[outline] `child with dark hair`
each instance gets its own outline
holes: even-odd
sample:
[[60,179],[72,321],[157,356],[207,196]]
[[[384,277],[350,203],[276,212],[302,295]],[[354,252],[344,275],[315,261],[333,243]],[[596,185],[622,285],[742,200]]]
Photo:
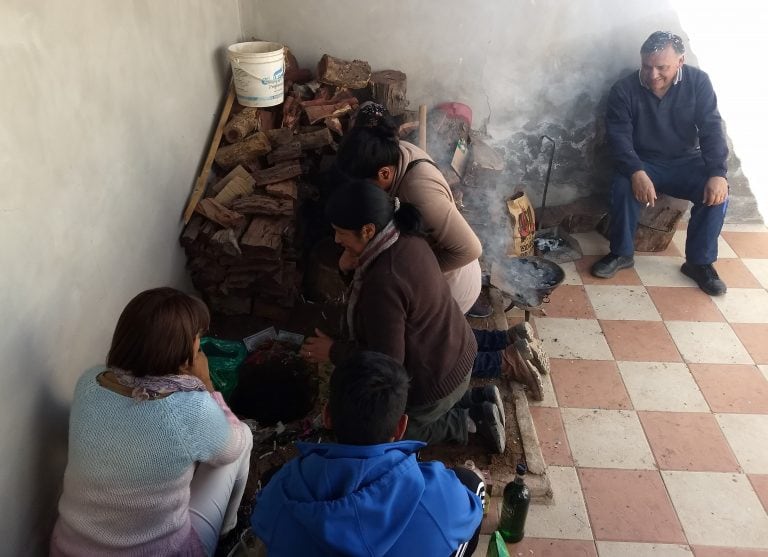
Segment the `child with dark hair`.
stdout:
[[472,331],[453,298],[433,252],[420,234],[421,218],[418,208],[390,196],[370,181],[361,180],[350,183],[333,194],[327,205],[328,215],[335,231],[335,241],[345,248],[339,262],[340,271],[351,275],[347,313],[348,338],[332,339],[320,332],[306,340],[300,352],[308,361],[340,363],[358,350],[371,350],[386,354],[404,365],[411,378],[407,412],[410,418],[406,438],[432,442],[467,443],[469,434],[479,433],[492,451],[502,453],[506,445],[501,400],[496,391],[489,401],[482,397],[468,407],[456,405],[467,392],[476,351],[476,342]]
[[440,462],[417,462],[417,451],[425,445],[417,441],[401,441],[410,417],[405,414],[409,390],[409,375],[398,362],[384,354],[362,351],[338,365],[331,376],[329,399],[323,413],[326,427],[333,430],[339,444],[318,444],[296,443],[300,456],[289,462],[271,478],[259,496],[251,521],[254,533],[266,547],[268,556],[372,555],[392,557],[416,555],[471,555],[477,543],[482,513],[483,481],[468,469],[449,470]]

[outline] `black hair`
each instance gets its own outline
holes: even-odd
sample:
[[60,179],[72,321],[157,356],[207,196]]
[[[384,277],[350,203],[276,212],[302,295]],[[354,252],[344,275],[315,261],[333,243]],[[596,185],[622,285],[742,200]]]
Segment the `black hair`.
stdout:
[[397,127],[392,119],[386,114],[381,116],[368,114],[362,114],[356,121],[354,127],[346,133],[338,149],[336,164],[343,173],[354,179],[374,179],[381,168],[387,166],[398,166],[400,159],[399,140],[397,132]]
[[386,443],[394,436],[399,419],[405,412],[409,387],[409,377],[403,366],[389,356],[377,352],[361,351],[356,353],[335,368],[330,378],[328,407],[334,431],[338,442],[345,444],[360,445],[368,445]]
[[670,32],[664,31],[656,31],[650,35],[642,45],[640,50],[641,54],[652,54],[663,50],[668,46],[672,46],[675,52],[679,55],[683,55],[685,52],[685,47],[681,38],[681,37]]
[[414,205],[407,203],[401,203],[395,211],[395,200],[374,182],[367,180],[350,180],[332,194],[326,205],[326,214],[331,223],[340,229],[360,231],[365,224],[373,223],[378,234],[392,219],[400,233],[404,235],[423,236],[421,213]]

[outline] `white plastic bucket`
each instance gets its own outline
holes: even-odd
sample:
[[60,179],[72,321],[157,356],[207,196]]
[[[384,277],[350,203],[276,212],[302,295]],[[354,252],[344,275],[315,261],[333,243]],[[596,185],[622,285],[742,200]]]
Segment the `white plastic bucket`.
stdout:
[[267,107],[281,104],[284,99],[283,91],[284,75],[284,46],[278,43],[258,41],[234,44],[228,47],[228,58],[232,66],[233,76],[238,101],[242,106],[257,107]]

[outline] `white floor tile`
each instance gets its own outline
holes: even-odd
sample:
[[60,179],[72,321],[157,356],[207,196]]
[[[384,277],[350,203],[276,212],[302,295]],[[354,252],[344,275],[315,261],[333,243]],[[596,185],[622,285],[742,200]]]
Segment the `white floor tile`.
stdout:
[[729,288],[727,292],[721,296],[714,296],[712,299],[728,322],[735,323],[768,323],[768,292],[764,289]]
[[635,257],[635,269],[642,282],[646,286],[664,286],[669,287],[688,286],[695,285],[692,280],[681,273],[680,268],[684,261],[684,257],[666,256],[643,256],[641,257]]
[[767,380],[768,380],[768,365],[759,365],[758,367],[761,371]]
[[596,544],[599,557],[694,557],[692,552],[686,545],[659,544],[597,541]]
[[577,239],[584,255],[606,255],[610,250],[609,241],[601,234],[595,231],[584,233],[576,233],[571,235]]
[[724,224],[722,230],[729,232],[766,232],[768,229],[764,224],[752,223],[741,224],[739,223],[734,223],[730,224]]
[[752,359],[730,326],[726,323],[716,323],[673,321],[667,321],[665,323],[675,343],[686,362],[697,363],[729,363],[752,364]]
[[[718,259],[724,259],[737,258],[738,256],[721,236],[718,236]],[[687,235],[685,230],[677,230],[674,234],[672,242],[673,242],[683,256],[685,255],[685,244]]]
[[550,358],[608,360],[612,360],[613,356],[599,324],[596,319],[539,318],[535,318],[536,329]]
[[660,321],[661,318],[650,296],[644,287],[640,286],[592,285],[585,285],[585,290],[594,309],[597,318],[603,320],[629,320]]
[[768,288],[768,259],[741,259],[744,264],[760,283],[764,288]]
[[617,362],[621,374],[635,410],[682,412],[709,412],[710,408],[686,365],[681,363],[647,362]]
[[656,469],[655,461],[636,413],[632,411],[561,408],[564,425],[575,464],[580,467],[635,469]]
[[580,485],[575,468],[550,466],[547,470],[554,495],[552,504],[531,504],[526,522],[526,536],[533,538],[547,538],[592,540],[592,533]]
[[740,465],[746,473],[755,474],[768,474],[768,415],[742,414],[715,414],[718,422]]
[[768,517],[746,476],[742,474],[697,472],[661,471],[662,476],[689,543],[693,545],[706,545],[730,547],[768,547]]
[[565,277],[562,284],[569,285],[579,285],[583,284],[581,277],[577,270],[574,262],[568,262],[564,263],[559,263],[560,267],[565,271]]

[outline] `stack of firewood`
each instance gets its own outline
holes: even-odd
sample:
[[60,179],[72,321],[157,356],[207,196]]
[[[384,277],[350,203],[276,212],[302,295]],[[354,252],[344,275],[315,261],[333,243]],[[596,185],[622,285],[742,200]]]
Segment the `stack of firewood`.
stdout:
[[296,300],[300,286],[301,253],[299,207],[312,188],[307,185],[307,176],[332,159],[339,141],[349,125],[349,118],[363,97],[385,103],[395,114],[405,108],[405,75],[395,71],[372,72],[367,62],[341,60],[325,54],[318,65],[316,79],[309,70],[299,68],[294,58],[286,48],[285,99],[281,105],[268,108],[241,107],[233,101],[235,93],[231,90],[209,152],[209,157],[185,215],[188,221],[180,240],[186,251],[192,281],[214,312],[230,315],[253,314],[276,320],[284,319]]

